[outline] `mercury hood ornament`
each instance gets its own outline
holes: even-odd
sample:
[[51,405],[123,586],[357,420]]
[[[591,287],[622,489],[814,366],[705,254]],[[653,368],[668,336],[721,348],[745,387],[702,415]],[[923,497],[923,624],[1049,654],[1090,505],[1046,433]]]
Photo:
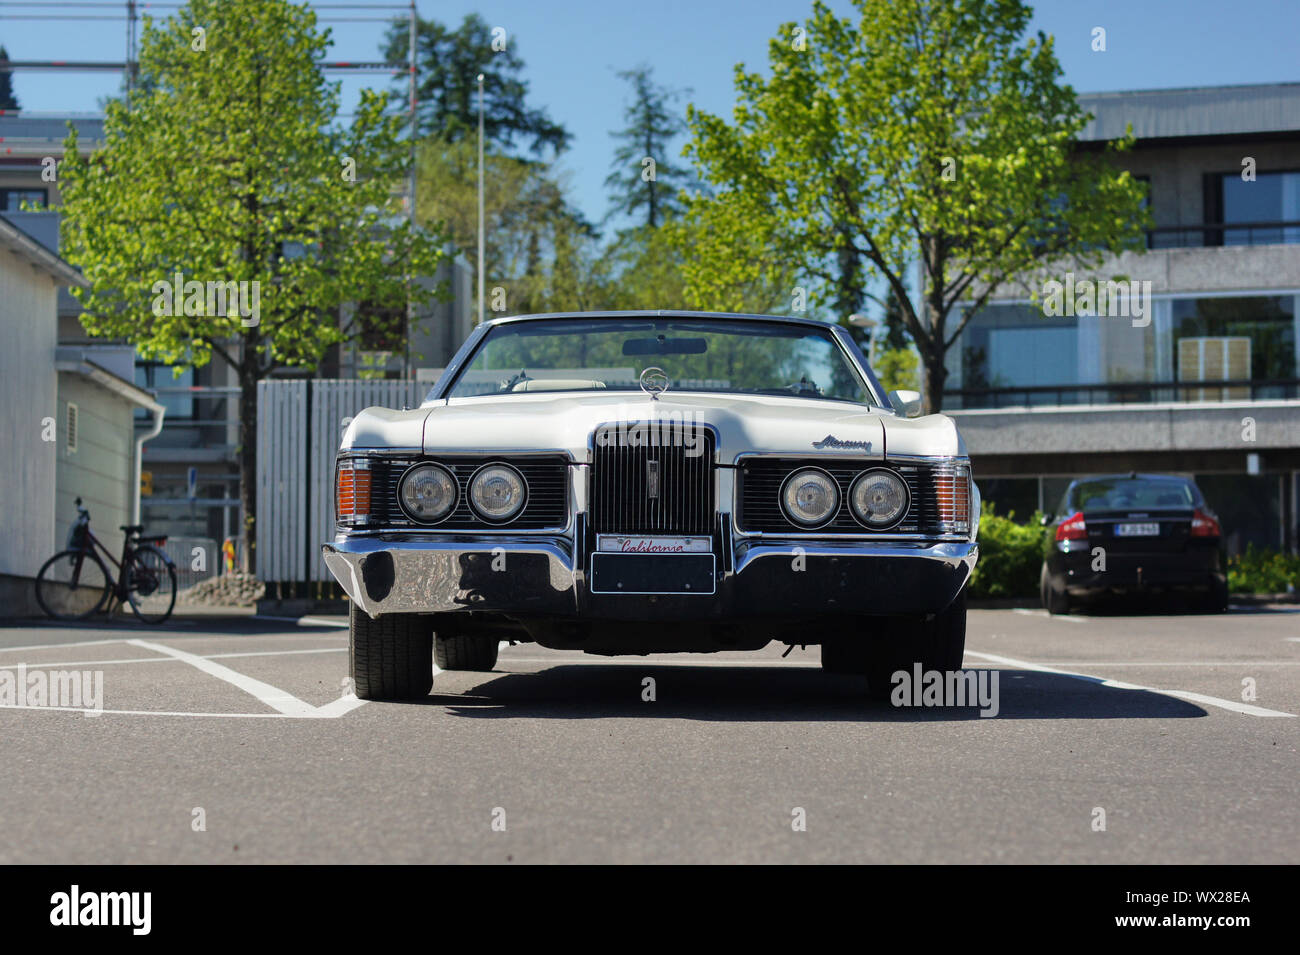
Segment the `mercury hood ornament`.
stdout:
[[654,400],[658,400],[659,396],[666,392],[670,385],[670,380],[664,371],[660,368],[652,366],[643,370],[639,377],[639,384],[642,390]]

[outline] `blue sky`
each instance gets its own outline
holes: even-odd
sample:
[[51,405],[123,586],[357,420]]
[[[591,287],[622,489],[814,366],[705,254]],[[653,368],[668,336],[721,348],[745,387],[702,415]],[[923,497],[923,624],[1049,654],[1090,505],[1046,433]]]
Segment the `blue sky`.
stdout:
[[[708,111],[729,114],[734,101],[733,70],[738,61],[754,69],[766,63],[767,42],[781,23],[806,18],[812,0],[489,0],[474,2],[418,0],[420,15],[456,24],[467,12],[478,12],[493,25],[503,26],[526,63],[532,101],[574,133],[574,145],[561,159],[575,201],[591,220],[599,220],[606,211],[605,179],[613,150],[609,130],[622,126],[626,89],[613,74],[641,63],[652,65],[659,83],[694,90],[689,100]],[[1032,27],[1054,35],[1066,78],[1078,91],[1300,81],[1300,0],[1040,0]],[[0,40],[14,59],[122,59],[125,45],[124,21],[37,21],[12,19],[17,14],[68,13],[68,9],[33,2],[28,8],[0,7]],[[94,111],[99,97],[116,92],[120,79],[112,74],[29,72],[15,74],[14,86],[24,111]],[[383,24],[325,21],[334,30],[336,59],[374,59]],[[1107,51],[1100,53],[1091,50],[1092,30],[1099,25],[1107,30]],[[345,89],[352,97],[359,86],[384,82],[384,77],[345,78]],[[322,17],[365,16],[365,11],[321,10]],[[106,0],[104,14],[120,14],[125,4]],[[382,13],[385,0],[355,0]],[[852,9],[848,2],[831,3],[842,14]]]

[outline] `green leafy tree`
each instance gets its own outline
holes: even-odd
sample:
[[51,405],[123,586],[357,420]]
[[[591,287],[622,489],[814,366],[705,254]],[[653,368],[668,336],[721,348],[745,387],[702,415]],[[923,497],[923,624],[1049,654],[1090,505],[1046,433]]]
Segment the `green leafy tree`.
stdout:
[[626,127],[610,135],[620,143],[615,152],[611,172],[604,182],[611,191],[612,211],[633,216],[644,210],[645,225],[654,228],[661,224],[665,214],[674,208],[676,192],[690,186],[694,180],[688,168],[670,160],[672,141],[686,128],[682,118],[669,106],[682,92],[658,85],[653,81],[651,67],[641,66],[616,74],[632,86],[632,100],[625,110]]
[[[493,28],[477,14],[468,14],[455,30],[435,21],[417,17],[416,57],[417,73],[417,127],[421,136],[434,137],[447,142],[476,141],[478,118],[478,74],[484,75],[484,137],[487,145],[508,153],[519,143],[537,155],[549,148],[556,154],[566,149],[572,134],[549,118],[544,110],[527,105],[528,84],[522,77],[524,63],[511,36],[502,28]],[[409,52],[409,22],[399,19],[389,29],[380,49],[389,63],[407,63]],[[405,76],[390,97],[404,109],[408,108],[409,90]]]
[[[20,111],[20,106],[12,87],[12,73],[6,70],[0,73],[0,110],[9,111]],[[7,51],[4,46],[0,45],[0,61],[8,61],[9,57]]]
[[[317,64],[330,43],[310,8],[278,0],[195,0],[160,25],[146,19],[139,58],[150,87],[134,92],[129,110],[120,100],[107,104],[104,148],[79,158],[75,130],[68,135],[62,169],[64,254],[83,269],[92,286],[81,293],[83,326],[92,334],[125,338],[146,358],[199,367],[218,355],[236,370],[239,379],[240,475],[244,549],[250,570],[255,570],[257,381],[281,367],[314,367],[327,349],[362,330],[337,318],[345,303],[362,302],[400,315],[408,295],[420,302],[432,293],[407,278],[433,274],[441,255],[439,238],[411,229],[400,214],[397,193],[409,154],[399,137],[400,118],[385,115],[383,95],[364,93],[350,129],[333,128],[339,104],[339,85],[326,83]],[[183,308],[173,306],[177,273],[184,283],[246,283],[242,311],[231,307],[230,285],[220,299],[182,287]]]
[[[842,256],[860,261],[870,282],[893,290],[924,367],[927,410],[939,411],[946,377],[944,358],[967,323],[993,292],[1034,270],[1070,257],[1082,268],[1098,265],[1108,252],[1142,248],[1143,186],[1126,172],[1114,170],[1105,151],[1081,153],[1073,147],[1088,118],[1065,84],[1049,36],[1025,37],[1032,11],[1019,0],[853,0],[857,18],[840,18],[819,0],[801,31],[786,23],[770,44],[771,75],[735,70],[738,99],[733,122],[695,109],[687,110],[693,137],[687,148],[717,192],[711,202],[767,255],[791,260],[832,289],[843,274]],[[745,269],[750,265],[724,247],[700,256],[720,268]],[[924,281],[919,300],[913,300],[906,279],[918,261]]]
[[733,214],[734,203],[696,198],[680,214],[669,219],[661,228],[674,255],[672,261],[679,274],[687,307],[712,311],[763,314],[809,314],[814,307],[812,291],[800,278],[787,257],[774,256],[761,234]]

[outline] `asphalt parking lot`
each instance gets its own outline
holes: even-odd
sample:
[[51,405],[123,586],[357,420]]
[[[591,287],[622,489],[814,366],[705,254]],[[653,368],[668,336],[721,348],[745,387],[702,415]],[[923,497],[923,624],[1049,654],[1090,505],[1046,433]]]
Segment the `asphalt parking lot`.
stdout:
[[998,674],[998,713],[987,719],[971,708],[897,708],[864,700],[855,679],[821,673],[817,649],[727,654],[605,659],[523,645],[504,648],[494,673],[438,673],[430,697],[416,704],[361,703],[346,691],[346,634],[341,618],[265,619],[248,616],[193,616],[154,629],[123,622],[77,627],[31,623],[0,627],[0,673],[103,672],[99,714],[17,696],[0,709],[0,749],[8,775],[0,791],[1,863],[630,862],[1296,863],[1300,854],[1300,606],[1234,610],[1225,616],[1149,615],[1050,618],[1032,609],[971,611],[965,666]]

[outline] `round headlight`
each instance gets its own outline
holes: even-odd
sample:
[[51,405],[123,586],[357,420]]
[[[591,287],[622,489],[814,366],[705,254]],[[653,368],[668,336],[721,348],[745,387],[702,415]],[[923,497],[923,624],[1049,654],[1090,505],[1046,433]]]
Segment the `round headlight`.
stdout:
[[797,472],[787,479],[781,493],[783,509],[790,520],[802,526],[811,527],[825,523],[833,517],[839,506],[839,488],[829,475],[819,470],[806,469]]
[[526,497],[526,484],[518,471],[506,465],[492,464],[480,468],[471,479],[469,487],[469,497],[471,505],[477,514],[484,519],[493,522],[503,522],[511,520],[522,510]]
[[863,473],[857,478],[850,491],[850,503],[855,516],[866,525],[874,529],[888,528],[899,522],[906,512],[909,501],[909,492],[906,483],[894,472],[883,469],[874,469]]
[[399,489],[399,496],[403,510],[415,521],[423,523],[434,523],[447,517],[455,507],[457,496],[457,485],[449,471],[439,465],[423,464],[410,468],[402,477]]

